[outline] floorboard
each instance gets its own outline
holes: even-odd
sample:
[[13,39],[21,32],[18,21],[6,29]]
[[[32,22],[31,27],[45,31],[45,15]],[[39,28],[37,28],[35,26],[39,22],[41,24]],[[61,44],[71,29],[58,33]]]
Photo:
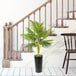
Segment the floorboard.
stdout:
[[4,68],[2,72],[1,76],[7,76],[9,68],[8,70],[8,68]]
[[20,67],[22,68],[0,68],[0,76],[76,76],[76,68],[70,68],[69,67],[68,72],[69,73],[65,74],[65,68],[63,69],[60,67],[49,67],[43,68],[42,72],[41,73],[37,73],[35,72],[35,68],[33,67],[22,67],[24,68]]
[[3,72],[3,68],[0,68],[0,76],[1,76],[2,72]]
[[13,76],[14,74],[14,69],[16,68],[9,68],[8,71],[7,76]]
[[14,71],[14,75],[12,76],[20,76],[20,68],[15,68]]
[[25,68],[26,72],[26,76],[33,76],[32,70],[31,66],[30,68],[27,67]]
[[56,69],[54,66],[55,73],[56,71],[57,76],[60,75],[60,76],[64,76],[64,75],[58,66]]
[[57,75],[54,68],[53,67],[49,67],[49,70],[51,74],[52,75],[56,76]]
[[27,75],[25,73],[25,68],[20,68],[20,76],[22,75],[23,76]]
[[43,72],[39,73],[35,72],[35,68],[32,68],[32,72],[33,76],[44,76],[44,73]]
[[44,76],[52,76],[49,70],[49,68],[44,68],[43,70]]

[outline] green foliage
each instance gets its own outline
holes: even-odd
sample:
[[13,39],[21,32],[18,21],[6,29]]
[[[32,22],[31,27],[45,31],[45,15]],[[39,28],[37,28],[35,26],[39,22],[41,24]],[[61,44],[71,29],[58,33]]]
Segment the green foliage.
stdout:
[[30,25],[31,27],[30,28],[26,28],[27,32],[27,34],[21,34],[22,37],[25,37],[23,38],[27,40],[31,42],[27,45],[25,46],[30,48],[34,47],[38,47],[38,43],[40,45],[42,45],[42,47],[47,47],[52,44],[52,40],[46,40],[47,36],[48,37],[50,29],[49,30],[45,30],[43,25],[45,24],[41,23],[38,23],[36,20],[35,22],[31,20],[30,21]]

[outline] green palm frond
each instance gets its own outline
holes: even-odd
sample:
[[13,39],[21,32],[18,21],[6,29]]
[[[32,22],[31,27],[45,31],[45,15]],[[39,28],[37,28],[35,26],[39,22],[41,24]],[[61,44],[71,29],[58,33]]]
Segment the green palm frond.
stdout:
[[30,43],[26,45],[25,48],[29,47],[27,48],[32,49],[32,47],[36,47],[36,44],[34,43]]
[[33,42],[36,40],[36,37],[31,34],[27,33],[29,34],[21,34],[22,37],[27,40]]
[[35,34],[30,28],[26,28],[26,31],[30,34],[35,35]]
[[31,19],[30,22],[31,28],[34,33],[37,33],[37,29],[38,31],[37,26],[37,22],[33,22]]
[[49,47],[53,42],[53,40],[43,40],[45,41],[41,41],[40,43],[42,46],[43,47]]
[[[30,25],[31,27],[30,28],[26,28],[27,33],[25,34],[21,34],[22,37],[25,37],[23,38],[27,40],[31,42],[27,45],[25,46],[29,48],[35,47],[40,48],[40,45],[44,46],[42,47],[47,47],[52,44],[52,40],[46,40],[49,34],[50,30],[49,28],[49,30],[45,30],[43,25],[44,25],[43,21],[42,23],[38,23],[40,22],[30,20]],[[38,56],[40,52],[38,48]]]
[[37,34],[37,35],[42,32],[43,32],[44,28],[43,30],[43,23],[39,23],[36,21],[34,22],[30,20],[30,23],[32,31],[35,31],[33,32]]
[[49,30],[46,30],[41,33],[41,37],[44,39],[48,37]]

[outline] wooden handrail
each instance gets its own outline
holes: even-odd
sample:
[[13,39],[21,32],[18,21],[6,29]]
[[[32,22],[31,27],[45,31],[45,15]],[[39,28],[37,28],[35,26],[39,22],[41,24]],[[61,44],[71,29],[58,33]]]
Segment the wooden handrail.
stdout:
[[27,18],[32,14],[33,14],[38,10],[42,8],[44,6],[50,2],[51,4],[52,0],[49,0],[43,4],[33,11],[20,20],[17,22],[12,26],[9,28],[12,28],[20,23],[20,22],[25,21],[23,20]]

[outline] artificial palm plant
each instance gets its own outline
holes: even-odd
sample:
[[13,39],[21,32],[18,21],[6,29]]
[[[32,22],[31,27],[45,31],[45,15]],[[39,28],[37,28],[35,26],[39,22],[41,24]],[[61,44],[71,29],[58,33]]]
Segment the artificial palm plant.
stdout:
[[37,47],[37,55],[35,56],[40,57],[41,56],[40,52],[40,48],[41,46],[44,47],[48,47],[51,43],[52,45],[52,40],[47,40],[47,38],[49,34],[49,31],[51,30],[45,30],[43,25],[45,24],[41,23],[38,23],[40,22],[30,20],[30,25],[31,27],[30,28],[26,28],[27,32],[26,34],[21,34],[22,37],[24,37],[24,39],[29,40],[27,41],[31,42],[24,47],[30,47],[28,48],[32,49],[32,47]]

